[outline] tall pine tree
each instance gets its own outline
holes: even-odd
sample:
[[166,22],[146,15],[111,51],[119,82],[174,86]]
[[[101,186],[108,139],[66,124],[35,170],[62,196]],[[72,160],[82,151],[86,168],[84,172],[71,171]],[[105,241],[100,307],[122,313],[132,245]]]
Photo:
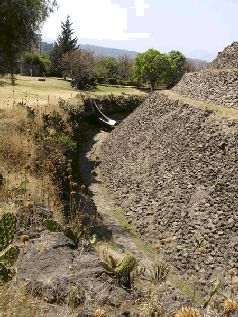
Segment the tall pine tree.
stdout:
[[60,62],[64,54],[73,50],[79,49],[78,48],[78,44],[77,46],[78,39],[77,37],[73,38],[73,36],[74,32],[72,28],[72,23],[70,22],[70,18],[68,15],[65,23],[61,22],[61,33],[58,37],[57,41],[54,44],[53,50],[52,51],[50,55],[51,63],[51,73],[55,75],[60,76],[62,75],[60,68]]

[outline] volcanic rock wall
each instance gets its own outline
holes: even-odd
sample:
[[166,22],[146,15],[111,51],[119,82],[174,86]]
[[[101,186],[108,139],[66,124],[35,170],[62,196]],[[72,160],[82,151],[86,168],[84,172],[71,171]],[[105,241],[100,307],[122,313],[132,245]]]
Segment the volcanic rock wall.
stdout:
[[174,241],[172,246],[165,248],[165,256],[178,270],[188,272],[203,271],[205,279],[201,279],[201,285],[205,285],[209,278],[216,278],[218,269],[236,267],[238,262],[238,152],[238,122],[233,119],[227,119],[216,116],[213,112],[190,105],[170,100],[161,93],[156,92],[149,98],[111,133],[101,148],[101,172],[106,185],[118,205],[123,209],[128,221],[134,225],[137,231],[146,242],[166,244],[166,241]]
[[218,53],[218,55],[217,57],[210,65],[211,68],[217,68],[215,69],[226,68],[238,68],[238,42],[233,42],[233,43],[225,48],[222,52]]
[[193,73],[189,73],[185,74],[181,81],[172,90],[177,93],[184,96],[203,101],[210,103],[217,104],[226,107],[230,107],[238,109],[238,93],[237,89],[238,85],[238,70],[204,70],[204,71]]

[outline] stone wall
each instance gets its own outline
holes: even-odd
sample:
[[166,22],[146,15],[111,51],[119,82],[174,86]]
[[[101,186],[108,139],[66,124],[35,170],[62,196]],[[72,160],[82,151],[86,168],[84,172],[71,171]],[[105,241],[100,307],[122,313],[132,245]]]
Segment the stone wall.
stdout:
[[[105,184],[117,203],[123,210],[128,222],[134,225],[139,235],[148,243],[161,243],[164,257],[182,272],[192,273],[197,272],[204,274],[199,279],[201,288],[215,280],[220,270],[236,267],[238,262],[238,165],[237,159],[238,137],[238,122],[233,119],[227,119],[216,116],[213,112],[169,99],[161,93],[156,92],[149,98],[117,127],[106,140],[101,149],[101,163],[100,167]],[[199,252],[198,246],[203,246],[203,252]]]
[[238,70],[204,70],[204,71],[193,73],[189,73],[185,74],[181,81],[172,90],[177,93],[181,95],[195,99],[201,100],[206,102],[220,105],[226,107],[230,107],[238,109],[238,93],[237,89],[238,85]]
[[219,52],[217,58],[211,63],[210,67],[213,68],[219,69],[222,68],[238,68],[238,42],[233,42],[232,44],[228,46],[221,52]]

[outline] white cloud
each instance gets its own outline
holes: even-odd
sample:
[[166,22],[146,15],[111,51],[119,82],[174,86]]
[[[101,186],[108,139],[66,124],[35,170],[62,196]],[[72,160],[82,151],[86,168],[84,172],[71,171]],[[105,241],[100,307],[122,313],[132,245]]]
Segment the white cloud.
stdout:
[[[105,39],[112,40],[121,40],[138,39],[149,38],[149,33],[135,33],[127,32],[128,16],[128,8],[122,8],[119,4],[113,3],[109,0],[58,0],[59,10],[49,18],[43,30],[44,37],[49,38],[56,38],[60,31],[60,21],[64,21],[68,13],[70,15],[76,35],[80,38],[95,39],[101,40]],[[135,6],[133,7],[136,11],[135,17],[144,15],[144,9],[148,7],[144,2],[144,0],[135,0]]]
[[149,8],[149,4],[145,4],[145,1],[143,0],[135,0],[136,16],[144,16],[145,12],[146,11],[144,10]]

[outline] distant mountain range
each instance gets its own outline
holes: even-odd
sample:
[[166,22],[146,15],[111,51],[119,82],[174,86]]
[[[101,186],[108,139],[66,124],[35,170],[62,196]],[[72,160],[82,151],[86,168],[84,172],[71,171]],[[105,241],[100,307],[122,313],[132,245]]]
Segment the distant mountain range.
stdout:
[[[131,58],[135,58],[137,56],[138,52],[121,49],[111,48],[98,46],[87,44],[80,44],[79,48],[89,50],[95,53],[96,56],[113,56],[111,57],[117,58],[125,54],[131,57]],[[190,60],[199,68],[204,68],[210,64],[206,61],[198,59],[188,58]],[[42,52],[49,54],[53,47],[53,44],[45,43],[47,42],[42,42],[41,47]]]
[[84,45],[80,45],[81,50],[82,49],[86,49],[94,52],[96,56],[111,56],[115,58],[117,58],[125,54],[131,57],[131,58],[135,58],[137,56],[138,52],[121,49],[111,48],[98,46],[86,44]]
[[210,63],[204,60],[191,58],[187,58],[194,63],[199,69],[204,68],[206,68]]

